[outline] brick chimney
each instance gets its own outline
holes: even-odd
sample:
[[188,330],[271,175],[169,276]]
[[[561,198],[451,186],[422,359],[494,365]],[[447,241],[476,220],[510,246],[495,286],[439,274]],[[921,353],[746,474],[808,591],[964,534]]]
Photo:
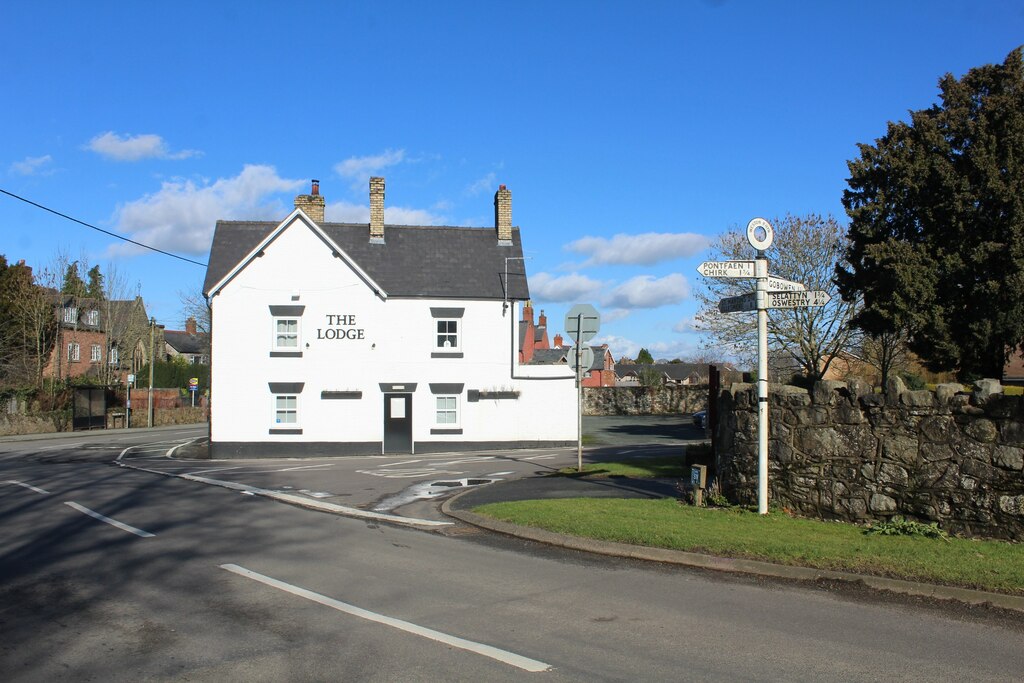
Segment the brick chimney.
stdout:
[[532,326],[534,323],[532,302],[528,301],[524,304],[523,313],[523,322],[528,322]]
[[319,224],[324,222],[324,214],[325,200],[319,193],[319,181],[313,178],[312,183],[311,193],[307,195],[296,195],[294,203],[295,208],[301,209],[311,220]]
[[188,335],[195,336],[197,333],[197,320],[193,317],[189,317],[186,321],[185,326],[185,330]]
[[384,243],[384,213],[385,179],[382,177],[370,177],[369,182],[370,208],[370,241]]
[[553,348],[557,349],[561,349],[563,346],[563,337],[559,334],[555,334],[553,341]]
[[494,203],[495,209],[495,227],[499,244],[506,245],[511,245],[512,239],[512,218],[511,193],[502,183],[495,195]]
[[540,315],[538,319],[538,327],[546,327],[547,319],[542,309]]

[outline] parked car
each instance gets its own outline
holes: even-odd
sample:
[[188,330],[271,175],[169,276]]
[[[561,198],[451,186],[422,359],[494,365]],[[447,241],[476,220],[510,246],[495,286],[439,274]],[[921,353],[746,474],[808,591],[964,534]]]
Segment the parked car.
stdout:
[[707,429],[707,410],[702,410],[692,414],[692,418],[694,426],[700,429]]

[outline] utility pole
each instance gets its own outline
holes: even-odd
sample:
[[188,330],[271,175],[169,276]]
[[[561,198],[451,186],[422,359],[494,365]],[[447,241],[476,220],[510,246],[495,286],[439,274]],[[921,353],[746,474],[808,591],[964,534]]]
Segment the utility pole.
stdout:
[[154,368],[155,359],[154,354],[155,318],[151,316],[150,325],[149,375],[148,408],[148,427],[152,428],[154,415],[153,396]]

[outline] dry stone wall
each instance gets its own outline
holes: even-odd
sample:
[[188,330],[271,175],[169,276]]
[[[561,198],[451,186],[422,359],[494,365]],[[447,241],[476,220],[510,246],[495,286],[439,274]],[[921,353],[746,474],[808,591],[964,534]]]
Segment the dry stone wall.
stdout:
[[647,387],[584,387],[583,410],[585,415],[597,416],[616,415],[652,415],[687,414],[706,409],[708,397],[708,385],[690,385]]
[[[935,390],[910,391],[896,378],[879,395],[863,382],[819,382],[810,391],[796,387],[771,385],[769,396],[769,501],[806,516],[861,522],[886,519],[898,515],[924,522],[938,522],[943,529],[965,535],[1024,540],[1024,397],[1005,396],[997,380],[980,380],[972,393],[964,393],[960,384],[939,385]],[[735,384],[720,393],[717,438],[717,473],[725,495],[736,503],[755,504],[757,499],[757,395],[753,384]]]

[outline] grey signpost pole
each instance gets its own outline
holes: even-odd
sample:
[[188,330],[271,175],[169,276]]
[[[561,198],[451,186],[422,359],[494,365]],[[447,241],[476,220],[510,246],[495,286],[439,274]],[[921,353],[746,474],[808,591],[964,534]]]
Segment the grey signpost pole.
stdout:
[[768,272],[765,250],[770,246],[773,240],[773,229],[769,222],[760,218],[755,218],[747,225],[747,236],[750,243],[757,251],[755,267],[757,311],[758,353],[758,376],[757,380],[758,410],[758,483],[759,489],[758,500],[759,514],[766,514],[768,510],[768,376],[767,321],[766,300],[767,296]]
[[[575,360],[576,370],[577,404],[577,452],[578,472],[582,472],[582,420],[583,400],[582,377],[582,342],[577,342],[574,349],[576,357]],[[579,314],[577,320],[578,324],[577,329],[582,330],[582,314]]]
[[565,319],[565,328],[569,335],[575,342],[572,352],[576,371],[577,405],[577,453],[578,471],[582,471],[582,421],[583,395],[582,378],[584,365],[590,366],[593,361],[593,354],[589,347],[584,347],[584,343],[595,336],[600,327],[600,313],[590,304],[576,304],[568,312]]

